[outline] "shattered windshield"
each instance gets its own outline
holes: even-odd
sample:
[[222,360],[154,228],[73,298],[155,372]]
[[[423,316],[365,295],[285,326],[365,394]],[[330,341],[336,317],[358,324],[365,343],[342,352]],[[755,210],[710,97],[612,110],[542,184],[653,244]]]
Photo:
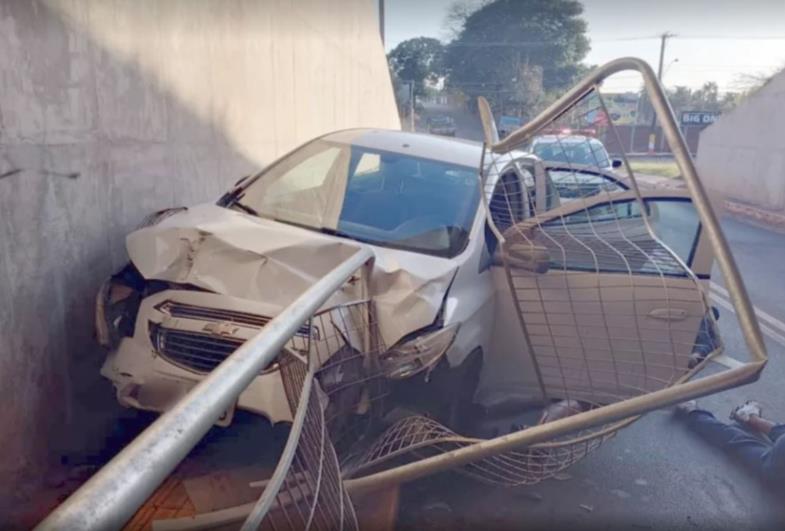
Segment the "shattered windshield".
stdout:
[[476,168],[318,139],[300,148],[265,171],[237,196],[235,203],[239,208],[257,215],[373,244],[450,257],[455,256],[465,248],[479,202],[479,191]]

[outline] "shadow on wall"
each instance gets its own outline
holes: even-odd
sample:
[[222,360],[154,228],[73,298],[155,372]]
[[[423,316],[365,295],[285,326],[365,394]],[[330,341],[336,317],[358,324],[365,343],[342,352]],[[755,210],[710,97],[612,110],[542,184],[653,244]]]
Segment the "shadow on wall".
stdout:
[[99,451],[118,411],[111,386],[97,374],[104,357],[93,340],[94,297],[103,279],[126,263],[125,237],[149,212],[172,206],[214,200],[241,175],[259,167],[234,149],[222,130],[195,114],[130,61],[122,60],[45,5],[34,1],[0,2],[0,250],[0,449],[0,515],[10,515],[11,507],[34,494],[41,481],[54,470],[60,455],[77,451],[86,454]]
[[107,1],[11,0],[0,2],[0,298],[0,401],[0,504],[24,493],[20,480],[41,477],[61,453],[76,449],[89,453],[100,449],[117,410],[111,388],[97,374],[104,357],[93,342],[93,299],[103,279],[125,263],[124,237],[152,210],[213,200],[235,180],[302,142],[325,132],[350,127],[400,128],[374,5],[366,0],[341,0],[340,5],[322,0],[169,0]]

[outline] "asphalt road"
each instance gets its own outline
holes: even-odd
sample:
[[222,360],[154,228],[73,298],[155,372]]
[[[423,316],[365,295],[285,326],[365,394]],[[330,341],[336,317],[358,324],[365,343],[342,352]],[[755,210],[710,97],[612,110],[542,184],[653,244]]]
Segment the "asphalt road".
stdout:
[[[449,516],[449,528],[586,529],[785,529],[785,490],[767,485],[727,454],[699,438],[667,409],[648,414],[569,470],[570,479],[544,481],[536,486],[513,489],[493,488],[448,474],[414,485],[403,499],[401,528],[417,528],[411,519],[425,514],[424,507],[431,506],[434,518]],[[705,398],[701,404],[725,419],[732,407],[750,398],[761,401],[766,416],[785,422],[785,322],[785,284],[781,277],[785,272],[785,235],[729,218],[723,218],[721,222],[764,330],[770,360],[759,382]],[[712,296],[721,313],[720,329],[728,353],[743,357],[747,351],[737,322],[723,296],[723,279],[716,267],[712,279],[719,287],[712,290]],[[470,116],[454,113],[459,128],[458,136],[479,139],[479,124]]]

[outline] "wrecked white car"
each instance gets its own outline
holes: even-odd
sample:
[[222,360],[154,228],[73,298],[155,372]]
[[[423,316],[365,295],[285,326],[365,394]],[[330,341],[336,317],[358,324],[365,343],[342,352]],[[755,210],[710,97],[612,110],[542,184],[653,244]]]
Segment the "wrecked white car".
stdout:
[[[533,314],[529,341],[522,337],[520,300],[510,296],[507,274],[498,255],[497,234],[536,217],[541,253],[511,253],[524,278],[537,278],[539,283],[560,282],[569,272],[571,281],[591,285],[580,304],[617,304],[620,314],[633,312],[650,336],[677,338],[679,354],[700,353],[701,338],[714,334],[712,317],[694,311],[701,292],[670,300],[664,309],[656,296],[633,307],[617,297],[619,276],[638,290],[651,289],[651,279],[682,292],[695,278],[708,278],[712,263],[710,246],[702,240],[699,220],[686,191],[654,187],[640,190],[658,241],[645,234],[625,231],[617,220],[640,221],[642,213],[628,184],[611,173],[566,165],[549,166],[525,153],[513,153],[484,164],[484,187],[478,177],[484,148],[478,143],[396,131],[350,130],[324,135],[290,152],[257,175],[243,179],[216,203],[160,212],[126,239],[130,263],[105,284],[97,299],[98,340],[110,350],[101,373],[113,382],[122,405],[163,412],[310,285],[361,246],[370,246],[375,256],[368,292],[350,282],[324,305],[325,312],[363,302],[360,321],[377,327],[382,377],[389,382],[395,404],[413,408],[426,404],[428,411],[455,429],[473,403],[494,404],[512,397],[537,401],[539,383],[552,375],[536,376],[525,350],[539,348],[536,330],[572,310],[561,300],[548,301],[544,289],[525,311]],[[332,315],[327,325],[313,322],[302,327],[291,342],[305,339],[323,349],[322,385],[327,391],[348,376],[338,371],[331,375],[329,359],[360,348],[351,328]],[[273,422],[291,421],[278,363],[264,369],[241,395],[235,407],[263,415]],[[616,401],[624,385],[647,388],[646,378],[666,378],[653,362],[638,372],[635,366],[606,386],[595,376],[590,396],[570,395],[596,403]],[[596,258],[609,240],[628,241],[627,257]],[[585,346],[589,361],[588,377],[608,363]],[[608,327],[597,327],[592,341],[598,345],[614,339]],[[360,413],[367,395],[356,394],[345,407]],[[568,223],[570,234],[585,234],[585,241],[563,238]],[[563,251],[571,245],[581,247],[575,254]],[[340,336],[344,341],[328,342],[328,336]],[[576,189],[583,200],[571,201]],[[231,411],[220,422],[231,423]]]

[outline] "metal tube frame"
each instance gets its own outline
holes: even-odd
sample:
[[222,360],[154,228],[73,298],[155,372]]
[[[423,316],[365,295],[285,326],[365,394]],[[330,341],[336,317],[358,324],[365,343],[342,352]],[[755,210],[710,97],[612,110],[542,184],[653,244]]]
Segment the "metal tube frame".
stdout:
[[686,183],[704,230],[715,252],[715,257],[723,275],[752,360],[715,374],[605,406],[600,408],[496,438],[363,477],[346,481],[344,485],[350,494],[364,493],[414,480],[438,472],[462,466],[510,450],[520,449],[590,427],[634,417],[653,410],[755,381],[768,360],[765,346],[753,308],[730,250],[675,119],[662,87],[648,64],[639,58],[620,58],[596,69],[534,119],[502,140],[487,146],[491,151],[498,153],[510,152],[534,136],[542,127],[563,114],[578,100],[590,92],[607,77],[622,71],[638,71],[642,76],[647,93]]
[[355,272],[373,259],[373,254],[369,247],[362,247],[309,288],[266,325],[260,332],[232,354],[167,412],[162,415],[36,527],[41,530],[119,529],[123,526],[237,398],[259,372],[273,362],[280,351],[305,321],[311,317],[327,299],[349,279]]

